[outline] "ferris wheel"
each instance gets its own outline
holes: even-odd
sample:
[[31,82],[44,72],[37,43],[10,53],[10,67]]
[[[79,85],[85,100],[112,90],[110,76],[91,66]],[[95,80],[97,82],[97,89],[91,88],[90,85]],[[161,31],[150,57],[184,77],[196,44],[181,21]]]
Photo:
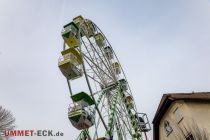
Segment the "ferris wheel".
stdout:
[[[81,132],[75,140],[143,140],[142,134],[147,132],[151,129],[146,113],[138,113],[133,96],[121,65],[113,49],[106,37],[97,25],[89,19],[85,19],[81,16],[73,18],[73,21],[65,25],[62,32],[62,36],[64,40],[63,49],[61,52],[62,56],[59,58],[58,65],[61,71],[66,78],[72,102],[68,109],[68,118],[73,126]],[[86,86],[88,90],[84,91],[74,92],[73,89],[74,87],[72,83],[80,84],[81,79],[86,82],[80,86]]]

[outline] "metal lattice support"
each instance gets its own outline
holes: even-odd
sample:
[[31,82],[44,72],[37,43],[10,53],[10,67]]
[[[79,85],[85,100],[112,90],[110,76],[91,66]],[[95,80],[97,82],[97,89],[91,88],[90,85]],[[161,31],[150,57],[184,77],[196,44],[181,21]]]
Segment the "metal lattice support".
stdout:
[[[96,103],[96,105],[97,107],[100,103],[105,93],[105,92],[102,91],[102,92],[98,99]],[[96,112],[96,107],[95,110]]]
[[112,102],[110,114],[108,122],[108,130],[106,135],[110,136],[108,137],[111,138],[113,137],[113,127],[114,123],[113,123],[116,111],[116,107],[117,99],[120,93],[120,87],[118,86],[116,90],[115,96],[114,94],[113,97],[114,95]]
[[86,129],[82,131],[81,132],[77,139],[75,140],[86,140],[88,137],[88,131]]
[[129,119],[130,119],[133,130],[132,130],[134,133],[132,135],[133,138],[137,140],[141,140],[141,134],[138,129],[138,122],[136,116],[136,114],[133,114],[131,109],[130,106],[130,105],[127,99],[125,94],[123,93],[125,92],[121,92],[122,99],[124,102],[126,107],[127,113],[128,111]]

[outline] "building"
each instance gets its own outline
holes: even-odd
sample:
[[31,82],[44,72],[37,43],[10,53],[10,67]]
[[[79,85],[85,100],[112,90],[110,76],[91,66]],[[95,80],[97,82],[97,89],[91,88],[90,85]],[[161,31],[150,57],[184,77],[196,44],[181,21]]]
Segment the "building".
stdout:
[[161,100],[153,121],[153,135],[154,139],[152,140],[208,140],[210,137],[210,92],[201,92],[197,93],[186,93],[168,94],[164,94]]

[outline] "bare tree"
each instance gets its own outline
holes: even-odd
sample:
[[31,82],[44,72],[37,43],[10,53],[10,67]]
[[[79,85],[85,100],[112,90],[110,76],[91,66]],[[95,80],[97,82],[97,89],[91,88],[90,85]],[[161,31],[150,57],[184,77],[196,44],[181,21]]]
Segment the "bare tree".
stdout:
[[1,106],[0,107],[0,131],[5,130],[10,130],[14,129],[15,125],[14,126],[15,119],[11,112],[10,111],[5,109]]

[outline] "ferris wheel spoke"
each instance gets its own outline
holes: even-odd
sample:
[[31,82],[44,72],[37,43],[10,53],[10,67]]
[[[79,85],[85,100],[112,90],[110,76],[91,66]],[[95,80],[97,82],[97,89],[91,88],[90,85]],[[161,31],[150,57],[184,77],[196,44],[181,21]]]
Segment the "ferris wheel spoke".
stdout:
[[[131,127],[129,123],[128,124],[129,121],[127,117],[123,117],[123,115],[118,111],[120,110],[117,110],[118,114],[117,112],[118,119],[119,117],[120,119],[124,125],[125,126],[124,130],[125,134],[127,129],[127,133],[128,131],[131,136],[132,134],[131,130],[130,132],[131,128]],[[126,131],[125,129],[126,127]],[[126,121],[125,122],[125,120],[126,120]]]
[[[113,51],[113,48],[111,44],[102,31],[96,24],[92,22],[94,25],[100,32],[104,37],[106,41],[108,44],[112,49]],[[119,64],[119,60],[114,50],[113,53]],[[122,71],[125,78],[126,81],[127,79],[125,75],[125,73],[121,65],[120,66]],[[131,93],[132,94],[131,88],[130,87],[128,83],[128,86]]]
[[93,80],[94,81],[101,85],[104,84],[102,83],[97,80],[95,80],[97,79],[87,74],[87,76]]
[[[128,139],[126,138],[126,134],[128,132],[129,134],[132,135],[132,133],[131,133],[130,129],[127,123],[125,121],[124,118],[120,115],[119,111],[117,111],[118,113],[116,114],[116,117],[120,118],[120,120],[122,121],[119,123],[124,124],[123,126],[125,127],[120,129],[122,129],[122,132],[125,139],[126,140]],[[127,132],[126,132],[127,129]],[[121,122],[122,122],[122,123]]]
[[121,126],[119,120],[119,119],[120,118],[116,117],[116,113],[114,117],[116,131],[117,131],[118,140],[123,140],[123,138],[121,130]]
[[[97,64],[97,66],[101,67],[105,66],[107,70],[107,72],[111,74],[113,78],[112,79],[116,78],[115,77],[112,72],[112,69],[110,72],[110,70],[107,65],[108,64],[105,64],[103,60],[93,44],[92,43],[89,38],[87,38],[90,43],[90,49],[92,50],[93,56],[92,56],[88,50],[87,44],[86,46],[84,43],[83,41],[83,43],[85,47],[85,48],[89,55],[92,61],[94,61],[94,59]],[[100,59],[101,62],[99,62]],[[110,66],[109,66],[110,68],[112,67]],[[101,65],[99,64],[102,63]]]
[[[112,92],[108,90],[110,90],[116,86],[117,85],[111,85],[113,86],[109,86],[105,88],[104,88],[101,90],[94,93],[92,94],[95,95],[101,92]],[[106,94],[110,94],[112,93],[108,93]],[[113,94],[114,94],[114,93],[113,92]]]
[[[90,84],[87,74],[85,70],[86,70],[85,65],[86,64],[82,63],[82,66],[86,81],[90,92],[90,94],[95,104],[95,107],[102,122],[105,129],[107,130],[107,127],[105,122],[99,110],[97,104],[96,106],[96,101],[93,94],[92,89],[90,85]],[[85,59],[84,55],[81,50],[81,45],[79,45],[79,50],[83,56],[84,57],[81,57]],[[79,33],[80,35],[80,32]],[[83,61],[84,63],[84,60]]]
[[[112,72],[113,77],[115,77],[115,74],[112,68],[112,65],[109,59],[105,56],[104,52],[101,47],[98,47],[102,55],[100,58],[100,60],[102,56],[105,60],[107,64],[107,67],[110,67],[108,68],[107,69],[111,68],[110,69],[111,74]],[[91,44],[91,45],[94,49],[95,51],[96,49],[92,43]],[[100,32],[103,34],[101,31]],[[104,35],[103,36],[106,38]],[[97,50],[96,52],[98,52]],[[99,56],[100,56],[100,55],[99,54]],[[104,64],[105,64],[105,63],[104,62]]]
[[86,61],[86,63],[88,59],[93,65],[99,69],[100,69],[101,73],[102,72],[111,79],[114,80],[113,77],[112,77],[102,69],[94,62],[88,57],[83,53],[83,56],[85,57],[83,57]]
[[[117,108],[117,112],[119,112],[117,114],[118,116],[124,124],[125,127],[126,125],[127,131],[129,131],[130,134],[132,134],[130,130],[132,130],[132,127],[129,119],[128,116],[127,112],[123,103],[119,103],[118,101],[118,104],[119,108]],[[126,119],[126,123],[125,121]]]
[[[103,79],[100,75],[100,73],[98,69],[94,69],[93,67],[88,60],[84,57],[84,58],[89,66],[93,71],[96,76],[100,79],[103,84],[105,83]],[[97,71],[99,72],[96,72]]]
[[[100,122],[100,118],[98,118],[97,123],[95,123],[95,133],[93,138],[95,140],[95,137],[98,137],[97,131],[98,131],[98,127]],[[102,100],[103,97],[103,101],[102,102],[103,105],[105,101],[105,96],[104,96],[104,99],[103,96],[101,95],[99,98],[97,102],[97,106],[100,103],[100,100]],[[100,108],[100,112],[102,112],[103,109],[103,106]],[[101,99],[100,98],[101,98]]]
[[109,59],[108,61],[104,53],[100,47],[99,48],[100,50],[103,56],[103,57],[105,60],[107,64],[108,67],[110,67],[106,69],[109,69],[111,72],[113,77],[116,79],[116,77],[114,71],[112,67],[112,65]]
[[[127,139],[125,135],[126,134],[125,127],[124,130],[121,126],[121,124],[125,124],[124,125],[127,129],[129,131],[129,129],[127,125],[128,125],[124,120],[124,119],[122,114],[119,110],[117,106],[115,116],[114,115],[115,122],[115,127],[117,132],[118,138],[119,140],[123,139],[124,136],[125,140]],[[122,123],[120,121],[121,119]],[[131,132],[128,133],[132,134],[131,133]],[[123,138],[122,136],[123,133]],[[120,126],[117,126],[118,125]]]
[[[92,47],[94,52],[95,51],[97,55],[98,55],[101,61],[109,72],[111,73],[114,78],[115,78],[115,74],[114,74],[112,69],[111,68],[110,70],[111,66],[109,63],[105,64],[105,63],[101,56],[93,44],[90,40],[91,39],[87,38],[91,45],[91,49]],[[102,53],[104,59],[106,59],[105,55]],[[98,48],[101,50],[101,48],[99,46]],[[101,51],[101,52],[102,52],[103,51]]]
[[[94,70],[95,73],[97,70],[98,73],[95,74],[99,77],[100,77],[100,79],[102,80],[100,81],[104,81],[103,78],[100,70],[96,67],[96,71],[94,69],[92,65],[91,66],[89,62],[87,62],[91,69]],[[94,60],[94,59],[90,53],[87,47],[86,46],[85,44],[85,48],[87,52],[87,54],[88,54],[91,61],[92,63]],[[99,65],[97,61],[96,60],[97,64],[98,65]],[[84,56],[89,57],[87,55]],[[98,76],[100,75],[101,75],[101,76]],[[82,39],[82,41],[83,41],[83,40]]]

